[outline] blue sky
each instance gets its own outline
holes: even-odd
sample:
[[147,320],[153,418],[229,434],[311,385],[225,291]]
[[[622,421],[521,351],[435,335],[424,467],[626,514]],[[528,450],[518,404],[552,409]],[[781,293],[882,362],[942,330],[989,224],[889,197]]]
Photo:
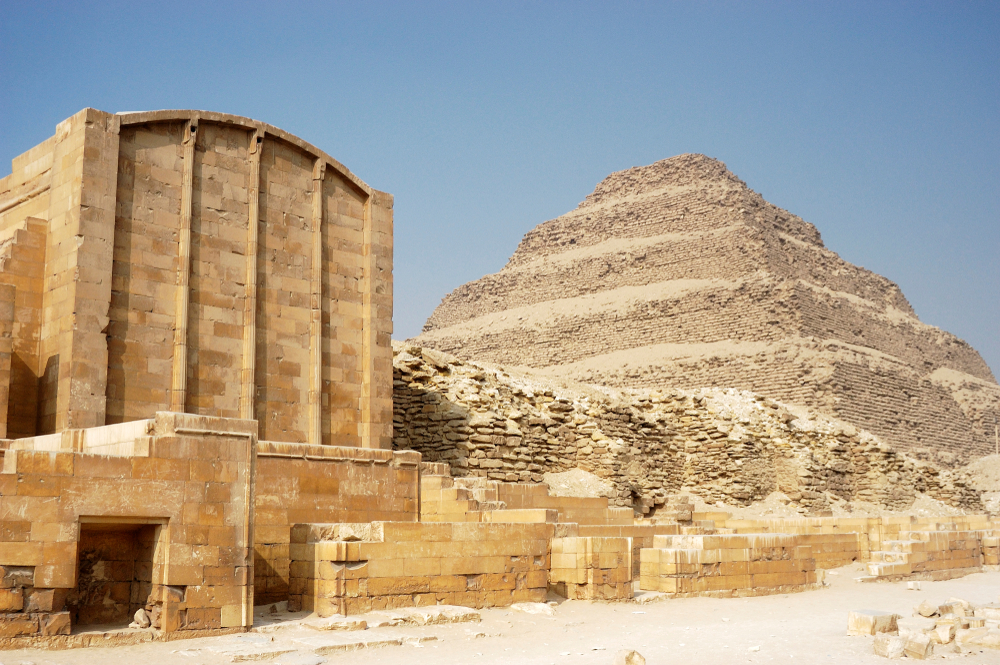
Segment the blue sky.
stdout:
[[1000,372],[1000,2],[679,2],[243,3],[65,2],[3,0],[0,10],[0,175],[9,172],[9,160],[52,134],[56,123],[87,105],[111,112],[165,108],[198,108],[246,115],[277,125],[323,148],[373,186],[396,195],[396,338],[412,337],[448,290],[502,267],[526,230],[575,207],[607,173],[691,151],[716,157],[767,199],[815,224],[832,250],[899,283],[921,319],[965,338]]

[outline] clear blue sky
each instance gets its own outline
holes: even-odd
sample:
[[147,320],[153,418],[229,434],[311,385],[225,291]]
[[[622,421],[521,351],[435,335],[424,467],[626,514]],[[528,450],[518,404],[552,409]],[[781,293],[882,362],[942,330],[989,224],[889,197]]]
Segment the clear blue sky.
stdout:
[[521,2],[397,3],[53,2],[4,0],[0,4],[0,160],[6,161],[52,134],[56,123],[87,105],[111,112],[168,108],[197,108],[245,115],[277,125],[327,150],[368,183],[396,195],[396,339],[414,335],[444,294],[458,285],[501,268],[527,229],[570,210],[609,172],[691,151],[717,157],[765,198],[817,225],[830,249],[899,283],[921,318],[971,342],[1000,374],[1000,2],[685,2]]

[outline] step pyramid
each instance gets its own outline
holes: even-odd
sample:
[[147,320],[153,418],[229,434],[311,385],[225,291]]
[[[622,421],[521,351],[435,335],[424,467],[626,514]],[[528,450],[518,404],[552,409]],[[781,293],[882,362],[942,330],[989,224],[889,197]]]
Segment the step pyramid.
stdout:
[[989,367],[970,345],[951,334],[921,322],[898,286],[884,277],[847,262],[825,246],[816,227],[763,199],[717,160],[701,155],[684,155],[609,175],[576,209],[529,231],[503,270],[459,287],[445,297],[414,342],[472,360],[533,368],[551,376],[626,388],[740,388],[831,415],[873,433],[917,456],[951,465],[993,451],[993,419],[1000,416],[1000,389]]

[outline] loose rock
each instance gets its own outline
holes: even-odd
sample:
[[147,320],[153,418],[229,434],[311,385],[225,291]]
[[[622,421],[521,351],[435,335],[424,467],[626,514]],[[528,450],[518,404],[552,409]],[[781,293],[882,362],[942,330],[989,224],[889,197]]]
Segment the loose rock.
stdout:
[[613,663],[613,665],[645,665],[646,661],[644,657],[635,650],[622,650],[616,653]]

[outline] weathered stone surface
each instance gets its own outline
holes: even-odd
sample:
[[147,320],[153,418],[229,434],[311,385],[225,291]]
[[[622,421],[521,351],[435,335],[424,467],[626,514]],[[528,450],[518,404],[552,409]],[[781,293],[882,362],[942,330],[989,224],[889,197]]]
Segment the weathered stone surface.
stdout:
[[151,625],[150,619],[144,608],[139,608],[135,613],[133,619],[134,624],[139,628],[144,629]]
[[901,636],[884,633],[880,633],[875,635],[873,646],[875,655],[887,658],[894,659],[903,657],[905,641]]
[[24,604],[24,594],[23,589],[0,589],[0,612],[10,612],[23,610]]
[[368,627],[368,622],[362,619],[357,619],[334,615],[329,617],[303,622],[303,626],[314,630],[335,631],[345,631],[366,630]]
[[613,663],[613,665],[646,665],[646,661],[644,657],[635,650],[621,650],[616,653]]
[[937,644],[949,644],[955,637],[956,631],[958,627],[954,621],[945,621],[939,620],[934,628],[928,633],[933,641]]
[[926,659],[932,656],[934,652],[934,644],[930,636],[923,633],[911,632],[905,635],[904,653],[907,657],[917,659]]
[[693,391],[599,391],[581,384],[564,385],[527,373],[469,362],[406,343],[394,342],[394,448],[420,451],[425,462],[449,464],[452,476],[539,484],[547,474],[583,469],[613,484],[611,504],[631,508],[641,514],[681,521],[689,519],[687,504],[676,503],[682,491],[697,495],[707,502],[747,505],[780,490],[795,505],[812,512],[827,509],[835,498],[869,502],[892,509],[907,509],[921,491],[947,504],[977,509],[980,492],[969,487],[962,476],[897,452],[870,433],[805,410],[792,411],[786,405],[748,393],[716,389]]
[[387,617],[393,625],[415,625],[419,626],[458,623],[477,622],[481,621],[480,613],[467,607],[448,605],[431,605],[431,606],[408,608],[401,608],[397,610],[376,612],[376,614]]
[[684,155],[609,175],[576,209],[529,231],[503,270],[462,286],[445,297],[414,342],[473,360],[537,368],[550,376],[619,387],[694,390],[707,385],[749,390],[786,403],[802,405],[866,429],[901,450],[946,464],[992,452],[992,418],[1000,413],[1000,387],[980,355],[965,342],[919,320],[896,283],[845,261],[824,246],[816,227],[762,199],[718,161],[701,155]]
[[870,610],[857,610],[849,612],[848,621],[848,635],[874,635],[880,633],[892,633],[898,630],[897,623],[898,615],[890,613]]
[[514,603],[511,607],[512,610],[529,614],[535,614],[549,616],[553,616],[555,612],[554,608],[546,603]]
[[68,611],[54,613],[43,613],[38,615],[39,619],[39,635],[44,636],[69,635],[71,632],[71,617]]

